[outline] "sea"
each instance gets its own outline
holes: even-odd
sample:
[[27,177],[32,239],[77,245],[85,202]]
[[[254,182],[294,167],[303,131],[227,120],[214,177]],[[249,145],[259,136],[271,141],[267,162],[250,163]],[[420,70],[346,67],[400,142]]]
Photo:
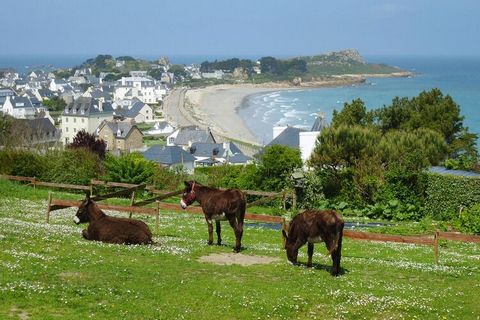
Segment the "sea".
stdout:
[[415,72],[415,76],[400,78],[366,78],[366,83],[333,88],[322,88],[299,90],[283,90],[251,95],[245,98],[239,113],[249,128],[257,137],[260,144],[268,144],[272,138],[273,126],[287,125],[310,129],[314,122],[318,113],[323,113],[329,123],[331,120],[333,111],[342,109],[344,103],[359,98],[365,102],[367,109],[373,109],[389,105],[394,97],[416,97],[420,92],[434,88],[439,88],[444,95],[450,95],[460,107],[461,113],[464,117],[464,126],[469,127],[470,131],[480,135],[480,57],[439,57],[387,56],[366,57],[366,62],[381,63],[400,67],[404,70]]
[[[323,113],[328,121],[331,121],[333,110],[341,110],[345,102],[350,102],[354,99],[360,98],[366,103],[367,109],[379,108],[385,105],[389,105],[394,97],[415,97],[422,91],[438,88],[446,95],[450,95],[459,106],[464,117],[464,124],[472,132],[480,135],[480,57],[452,56],[366,56],[365,61],[372,63],[382,63],[399,67],[404,70],[415,72],[413,77],[395,78],[366,78],[366,83],[332,88],[321,88],[297,90],[278,90],[249,96],[245,98],[239,111],[239,115],[243,118],[246,124],[261,144],[268,144],[272,138],[273,127],[279,125],[287,125],[301,127],[307,129],[311,128],[318,113]],[[21,73],[26,73],[37,68],[52,69],[75,66],[96,55],[0,55],[0,68],[12,67]],[[186,64],[225,59],[225,56],[193,55],[169,56],[171,62],[177,64]],[[153,61],[162,55],[132,56]],[[248,56],[240,58],[256,59],[260,57]]]

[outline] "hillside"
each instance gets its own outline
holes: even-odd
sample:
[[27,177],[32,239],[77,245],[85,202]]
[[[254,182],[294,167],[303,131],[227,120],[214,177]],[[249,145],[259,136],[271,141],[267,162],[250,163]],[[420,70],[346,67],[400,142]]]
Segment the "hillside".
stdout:
[[387,74],[405,72],[399,68],[382,64],[376,64],[366,63],[357,50],[351,49],[335,52],[320,55],[303,57],[297,58],[306,61],[307,65],[307,73],[313,76],[323,76],[349,74]]

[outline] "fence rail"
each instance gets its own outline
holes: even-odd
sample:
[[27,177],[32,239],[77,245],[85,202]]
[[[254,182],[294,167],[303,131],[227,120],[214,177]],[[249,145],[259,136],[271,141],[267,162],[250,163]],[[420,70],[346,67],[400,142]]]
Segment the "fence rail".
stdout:
[[[105,204],[98,204],[100,209],[120,211],[123,212],[136,213],[151,215],[156,216],[156,229],[158,232],[159,226],[159,217],[160,209],[174,211],[182,211],[194,214],[203,214],[202,208],[195,206],[188,207],[184,210],[180,208],[178,204],[166,203],[160,201],[182,193],[182,190],[169,192],[164,190],[157,190],[150,186],[143,184],[132,184],[111,182],[107,182],[96,180],[92,180],[89,186],[44,182],[38,180],[34,177],[28,177],[5,175],[0,175],[0,178],[17,181],[27,182],[32,185],[89,191],[92,193],[92,185],[98,185],[125,188],[124,190],[116,191],[108,194],[92,197],[93,200],[99,201],[119,196],[123,196],[131,194],[131,202],[130,206],[109,205]],[[438,265],[439,259],[439,240],[443,240],[467,242],[480,243],[480,236],[476,235],[468,235],[452,232],[446,232],[436,231],[433,236],[411,236],[393,235],[344,230],[344,236],[355,240],[406,243],[433,246],[435,255],[435,261]],[[48,207],[46,217],[47,224],[50,218],[50,212],[56,210],[71,207],[78,207],[82,201],[71,200],[53,199],[50,192],[48,202]],[[256,195],[266,197],[250,203],[246,205],[248,207],[280,197],[284,199],[288,196],[292,196],[295,202],[294,196],[284,192],[277,193],[246,190],[242,190],[247,194]],[[270,223],[277,223],[284,224],[285,220],[283,217],[248,213],[245,214],[245,219]],[[142,188],[157,196],[135,203],[134,195],[135,191]],[[154,208],[144,206],[152,203],[156,204]]]

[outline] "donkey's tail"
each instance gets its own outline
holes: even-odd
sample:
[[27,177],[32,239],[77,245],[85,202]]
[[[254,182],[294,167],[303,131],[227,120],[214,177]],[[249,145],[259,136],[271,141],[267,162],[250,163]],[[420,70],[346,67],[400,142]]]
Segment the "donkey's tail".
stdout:
[[336,231],[334,237],[333,242],[330,248],[329,249],[328,255],[332,255],[332,253],[336,251],[339,247],[339,243],[341,247],[343,233],[344,223],[342,220],[340,223],[340,220],[336,227]]

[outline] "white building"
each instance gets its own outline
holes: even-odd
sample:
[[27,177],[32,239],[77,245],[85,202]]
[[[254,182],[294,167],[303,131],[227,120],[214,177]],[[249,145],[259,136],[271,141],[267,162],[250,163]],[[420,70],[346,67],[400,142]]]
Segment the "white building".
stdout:
[[98,126],[105,120],[109,121],[113,119],[113,110],[110,103],[103,103],[100,101],[86,97],[80,97],[65,107],[65,109],[61,117],[61,132],[62,134],[61,141],[65,144],[71,143],[77,132],[84,130],[89,133],[95,133]]
[[12,96],[7,96],[2,108],[2,112],[15,118],[24,119],[34,119],[36,112],[36,110],[32,103],[28,97]]

